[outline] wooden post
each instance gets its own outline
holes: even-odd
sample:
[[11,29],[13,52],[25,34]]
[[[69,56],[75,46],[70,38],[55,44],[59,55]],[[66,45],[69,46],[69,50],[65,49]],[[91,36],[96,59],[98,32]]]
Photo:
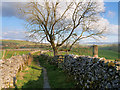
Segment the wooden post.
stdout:
[[31,53],[29,53],[29,54],[28,58],[29,56],[28,61],[28,66],[32,64],[31,63],[33,59]]
[[6,50],[3,51],[2,59],[6,58],[5,57],[5,54]]
[[93,56],[97,58],[98,58],[98,46],[97,45],[93,45]]
[[16,77],[13,77],[13,86],[16,87]]

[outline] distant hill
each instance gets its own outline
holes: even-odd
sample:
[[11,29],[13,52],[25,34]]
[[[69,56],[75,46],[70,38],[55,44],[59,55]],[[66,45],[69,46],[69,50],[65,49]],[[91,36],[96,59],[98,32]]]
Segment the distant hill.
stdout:
[[4,49],[12,49],[25,48],[40,48],[44,47],[44,48],[49,46],[49,44],[44,43],[40,44],[42,43],[37,43],[28,41],[20,40],[0,40],[1,44],[0,42],[0,46]]
[[118,44],[108,44],[104,45],[99,45],[99,49],[107,50],[118,51],[116,52],[120,51],[120,47],[119,49]]
[[81,42],[81,44],[90,44],[103,45],[107,45],[114,44],[118,44],[118,42]]
[[[19,40],[0,40],[0,47],[2,47],[4,49],[15,49],[22,48],[20,49],[27,48],[34,48],[49,49],[50,51],[51,47],[49,43],[44,43],[40,44],[42,43],[37,43],[29,41]],[[118,44],[116,43],[109,43],[101,42],[103,43],[99,42],[91,42],[87,43],[81,43],[77,45],[73,46],[76,47],[77,46],[79,48],[91,46],[94,44],[97,44],[100,50],[101,49],[107,50],[118,51],[119,50],[120,52],[119,48],[120,49],[119,47],[118,49]],[[63,47],[61,47],[63,50],[65,46],[63,44]]]
[[2,41],[2,45],[7,44],[22,45],[24,45],[28,44],[33,45],[35,43],[31,42],[22,40],[8,40],[4,39],[4,40],[0,40],[1,41]]

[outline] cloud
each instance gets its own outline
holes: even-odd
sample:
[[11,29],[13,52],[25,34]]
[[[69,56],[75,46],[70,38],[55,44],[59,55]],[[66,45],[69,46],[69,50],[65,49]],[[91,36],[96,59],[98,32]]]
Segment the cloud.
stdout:
[[[17,5],[21,5],[21,3],[19,2],[2,2],[2,13],[3,17],[10,17],[14,16],[18,17],[16,13],[16,9]],[[7,31],[9,32],[3,32],[2,37],[6,39],[25,39],[25,33],[20,31],[13,31],[15,32],[11,31]],[[118,25],[112,25],[114,24],[110,25],[109,26],[109,30],[108,34],[110,35],[106,36],[109,38],[106,40],[111,41],[108,36],[113,36],[115,37],[111,39],[114,40],[117,36],[118,38]],[[115,15],[115,13],[111,11],[109,11],[108,14],[109,17],[114,17]],[[106,21],[103,23],[99,22],[102,23],[100,24],[104,26],[105,25],[107,21]],[[88,38],[88,42],[90,40],[91,41],[93,40],[89,39]],[[104,18],[103,20],[105,20]],[[103,7],[103,4],[102,5]]]
[[24,31],[9,31],[7,32],[3,32],[2,35],[3,40],[4,39],[8,39],[15,40],[16,39],[23,40],[27,39],[25,37],[26,35]]
[[104,0],[104,2],[119,2],[119,0]]
[[113,36],[117,36],[116,35],[118,36],[118,26],[119,28],[120,26],[112,24],[110,24],[109,27],[109,33],[108,34]]
[[[2,15],[5,16],[9,16],[7,17],[12,16],[16,16],[19,15],[15,12],[17,12],[17,9],[20,5],[20,7],[24,5],[26,2],[21,2],[23,1],[19,2],[2,2]],[[97,5],[96,10],[103,11],[104,9],[104,5],[103,0],[91,0],[92,1],[90,2],[95,2],[93,1],[97,2],[96,5],[97,3],[96,7]],[[67,8],[66,3],[67,2],[72,2],[69,0],[64,1],[66,0],[60,0],[61,4],[61,8],[60,8],[59,12],[65,9],[66,6]],[[41,3],[38,3],[43,5],[45,4],[41,2],[43,2],[43,0],[35,0]],[[81,1],[85,3],[82,4],[87,3],[89,2],[87,1],[91,1],[89,0],[85,0]],[[59,0],[48,0],[54,2]],[[32,1],[36,1],[34,0],[28,0],[29,2]],[[80,0],[76,0],[76,2],[78,1]],[[74,6],[73,8],[75,8]]]
[[109,27],[108,30],[108,31],[104,36],[103,38],[98,38],[98,40],[96,40],[92,38],[87,38],[80,41],[85,42],[87,42],[85,43],[90,42],[118,42],[118,39],[120,35],[120,31],[118,31],[118,26],[120,29],[120,26],[118,25],[111,24],[107,27]]
[[115,12],[111,11],[108,11],[108,15],[107,16],[111,18],[113,18],[115,16]]
[[17,3],[13,2],[5,2],[7,3],[3,2],[2,5],[2,16],[7,17],[16,16],[16,11],[15,4]]
[[21,18],[19,13],[18,12],[18,8],[27,2],[2,2],[2,16],[5,17],[10,17],[14,16],[18,18]]

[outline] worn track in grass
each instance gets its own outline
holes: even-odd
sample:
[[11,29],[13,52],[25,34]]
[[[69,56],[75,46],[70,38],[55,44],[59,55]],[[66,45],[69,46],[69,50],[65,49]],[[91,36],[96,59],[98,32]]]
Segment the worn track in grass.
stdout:
[[37,61],[40,67],[42,67],[43,70],[44,82],[43,88],[45,89],[48,88],[50,89],[50,85],[48,81],[47,71],[44,67],[40,66],[40,64],[38,60]]

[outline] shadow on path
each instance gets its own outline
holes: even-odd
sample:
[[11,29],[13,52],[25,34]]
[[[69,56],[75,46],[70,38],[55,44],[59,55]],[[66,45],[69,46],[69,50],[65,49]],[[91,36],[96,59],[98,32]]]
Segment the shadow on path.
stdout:
[[16,90],[19,89],[24,89],[22,90],[27,89],[31,89],[32,88],[33,89],[38,88],[42,89],[43,87],[43,82],[44,84],[43,79],[43,74],[42,70],[43,72],[42,68],[39,67],[39,63],[37,61],[35,57],[34,56],[32,64],[29,66],[27,67],[30,69],[25,70],[27,69],[23,70],[24,75],[22,77],[24,78],[22,79],[19,77],[22,75],[18,74],[17,86],[16,84],[15,88]]
[[37,88],[41,88],[42,90],[43,86],[43,82],[40,82],[44,80],[40,80],[43,78],[43,74],[42,73],[40,77],[37,77],[40,79],[36,80],[31,80],[26,83],[21,87],[24,88],[28,88],[26,89],[31,88],[29,89],[34,88],[34,89]]
[[[48,81],[47,72],[45,68],[40,66],[40,64],[38,60],[40,60],[38,58],[34,57],[34,61],[37,62],[37,66],[41,67],[42,69],[43,70],[41,75],[39,76],[41,77],[37,77],[40,79],[36,80],[31,80],[26,83],[21,87],[24,88],[28,88],[26,89],[31,88],[29,89],[33,88],[35,89],[36,88],[47,89],[45,88],[49,89],[48,88],[50,89],[50,86]],[[41,69],[31,66],[30,66],[32,69],[41,70]],[[42,83],[42,81],[43,81],[43,82]]]

